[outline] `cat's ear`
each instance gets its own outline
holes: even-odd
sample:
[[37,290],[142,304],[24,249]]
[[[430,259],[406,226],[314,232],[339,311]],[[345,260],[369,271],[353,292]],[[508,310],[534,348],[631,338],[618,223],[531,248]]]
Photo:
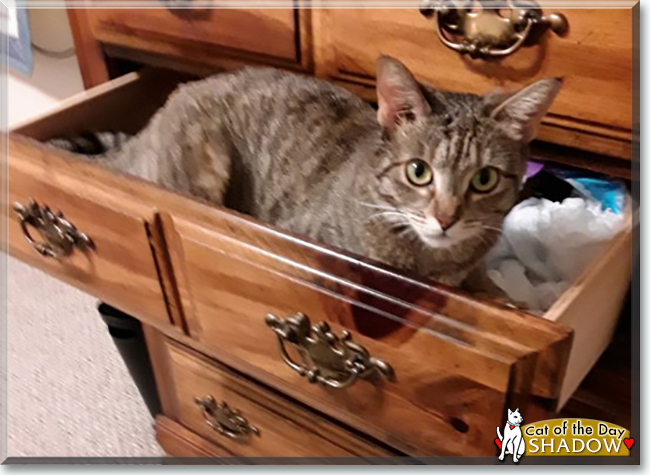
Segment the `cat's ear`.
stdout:
[[407,121],[415,121],[430,113],[431,109],[422,93],[419,85],[412,74],[404,64],[393,58],[387,56],[383,56],[378,59],[376,64],[377,78],[378,116],[378,121],[387,132],[391,133],[401,124]]
[[518,413],[519,412],[519,408],[516,408],[516,410],[514,412]]
[[512,412],[509,408],[508,410],[508,414],[509,416],[512,415]]
[[[553,79],[544,79],[534,83],[505,99],[492,110],[490,116],[504,124],[506,132],[515,139],[528,143],[535,138],[540,123],[561,88],[562,79],[557,78]],[[490,100],[494,100],[494,95]]]

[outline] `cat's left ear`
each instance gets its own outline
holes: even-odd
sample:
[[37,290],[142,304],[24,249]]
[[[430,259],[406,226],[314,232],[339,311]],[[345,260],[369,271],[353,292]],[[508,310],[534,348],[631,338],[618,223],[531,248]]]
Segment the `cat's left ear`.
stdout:
[[424,96],[417,81],[405,65],[393,58],[387,56],[383,56],[378,59],[376,64],[377,78],[378,114],[378,121],[387,132],[391,133],[400,125],[408,121],[415,121],[431,113],[431,109]]
[[512,412],[508,407],[508,414],[509,416],[513,413]]
[[528,143],[534,139],[542,119],[547,112],[561,88],[562,82],[561,78],[545,79],[536,82],[504,100],[492,110],[490,117],[503,123],[506,132],[513,138]]

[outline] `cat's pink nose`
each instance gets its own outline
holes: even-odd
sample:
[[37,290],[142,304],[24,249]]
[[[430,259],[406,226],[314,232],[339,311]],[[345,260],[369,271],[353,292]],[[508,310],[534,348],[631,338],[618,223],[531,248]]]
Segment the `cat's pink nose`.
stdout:
[[462,212],[461,207],[457,199],[451,196],[439,196],[434,202],[432,208],[432,214],[438,222],[443,232],[453,226],[460,218]]
[[457,213],[445,214],[447,213],[438,213],[435,217],[443,231],[445,231],[454,225],[459,219],[459,214]]

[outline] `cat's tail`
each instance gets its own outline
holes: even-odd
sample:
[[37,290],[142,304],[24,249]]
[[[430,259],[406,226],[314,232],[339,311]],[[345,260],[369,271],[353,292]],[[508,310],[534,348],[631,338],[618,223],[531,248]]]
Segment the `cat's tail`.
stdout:
[[175,146],[182,140],[178,136],[183,133],[183,128],[177,123],[185,117],[177,113],[170,121],[165,114],[167,105],[158,111],[141,131],[133,135],[122,132],[103,131],[72,134],[68,136],[54,138],[48,141],[49,145],[75,154],[83,159],[91,161],[104,168],[132,175],[151,182],[161,184],[162,176],[173,176],[171,169],[177,166],[182,154],[180,146]]
[[117,132],[103,131],[101,132],[86,132],[75,134],[70,136],[56,137],[49,140],[48,143],[53,147],[77,154],[89,156],[100,156],[112,150],[120,148],[128,139],[131,136],[122,132]]
[[48,145],[74,154],[83,159],[91,161],[105,168],[130,173],[131,158],[124,155],[133,155],[128,153],[136,139],[136,137],[122,132],[101,131],[97,132],[84,132],[63,136],[55,137],[47,141]]
[[500,429],[498,425],[496,428],[497,435],[499,439],[499,440],[503,441],[503,437],[500,431]]
[[147,134],[132,135],[122,132],[98,131],[100,132],[86,132],[52,138],[47,141],[48,145],[74,154],[83,159],[91,161],[107,169],[134,175],[144,179],[155,181],[155,177],[148,171],[155,169],[155,166],[147,166],[142,162],[151,156],[154,148],[143,142],[149,138]]

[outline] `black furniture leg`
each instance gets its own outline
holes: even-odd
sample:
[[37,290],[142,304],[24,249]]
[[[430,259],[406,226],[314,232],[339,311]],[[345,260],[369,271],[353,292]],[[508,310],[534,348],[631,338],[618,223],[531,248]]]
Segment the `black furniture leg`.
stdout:
[[125,313],[104,303],[98,304],[98,310],[107,326],[114,343],[127,367],[127,368],[152,416],[159,414],[161,410],[151,363],[147,350],[141,323],[136,319]]

